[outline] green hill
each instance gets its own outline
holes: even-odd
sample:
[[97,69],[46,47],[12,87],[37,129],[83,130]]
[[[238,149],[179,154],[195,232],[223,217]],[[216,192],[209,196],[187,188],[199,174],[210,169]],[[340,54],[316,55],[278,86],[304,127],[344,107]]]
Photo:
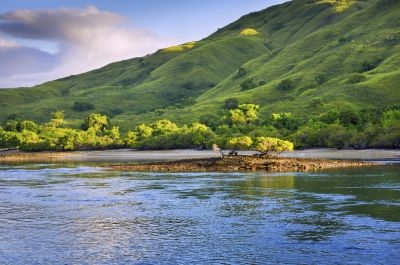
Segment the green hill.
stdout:
[[262,114],[266,117],[277,112],[291,112],[301,118],[314,117],[331,110],[357,110],[368,107],[382,107],[398,104],[400,100],[400,19],[400,2],[395,0],[334,1],[296,0],[247,15],[202,40],[164,49],[147,56],[114,63],[94,71],[53,81],[32,88],[0,89],[0,122],[17,117],[36,120],[41,122],[49,120],[52,112],[63,110],[70,125],[76,126],[90,113],[99,112],[107,115],[124,131],[142,122],[151,122],[165,117],[178,122],[195,122],[204,114],[221,113],[226,99],[235,98],[241,103],[254,103],[260,105]]

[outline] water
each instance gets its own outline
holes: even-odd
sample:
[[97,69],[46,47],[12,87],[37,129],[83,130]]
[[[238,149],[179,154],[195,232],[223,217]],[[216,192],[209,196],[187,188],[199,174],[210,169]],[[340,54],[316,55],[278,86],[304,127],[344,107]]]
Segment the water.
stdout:
[[270,264],[400,264],[400,166],[395,166],[334,170],[313,173],[158,173],[112,172],[90,165],[37,164],[33,165],[0,165],[0,264]]

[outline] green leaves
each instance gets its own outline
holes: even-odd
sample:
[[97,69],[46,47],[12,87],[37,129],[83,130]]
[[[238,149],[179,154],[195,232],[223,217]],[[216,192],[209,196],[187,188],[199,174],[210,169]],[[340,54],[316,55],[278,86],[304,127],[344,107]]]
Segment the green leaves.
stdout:
[[259,105],[253,104],[241,104],[235,109],[229,111],[231,120],[233,124],[249,124],[256,121],[258,119],[259,111]]

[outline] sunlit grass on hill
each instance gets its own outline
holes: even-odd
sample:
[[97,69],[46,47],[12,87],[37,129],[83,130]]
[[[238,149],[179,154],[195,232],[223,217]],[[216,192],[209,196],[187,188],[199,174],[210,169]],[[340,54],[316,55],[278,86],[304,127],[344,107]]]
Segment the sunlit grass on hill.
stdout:
[[252,36],[257,35],[259,34],[257,30],[250,28],[246,29],[245,29],[240,32],[240,35],[245,36]]
[[346,10],[348,8],[354,3],[358,1],[356,0],[317,0],[318,3],[329,4],[334,5],[336,13],[337,12],[342,12]]
[[190,42],[180,45],[168,47],[163,49],[162,51],[167,52],[180,52],[194,48],[196,44],[196,42]]

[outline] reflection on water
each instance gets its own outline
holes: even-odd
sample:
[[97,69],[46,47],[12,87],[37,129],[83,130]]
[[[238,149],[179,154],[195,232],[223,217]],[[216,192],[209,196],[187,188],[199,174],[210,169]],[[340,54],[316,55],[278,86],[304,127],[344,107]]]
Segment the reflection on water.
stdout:
[[400,173],[399,166],[333,170],[316,173],[147,173],[107,171],[92,165],[73,165],[37,164],[38,165],[1,166],[0,171],[0,264],[237,264],[330,264],[334,263],[379,264],[396,264],[400,257]]

